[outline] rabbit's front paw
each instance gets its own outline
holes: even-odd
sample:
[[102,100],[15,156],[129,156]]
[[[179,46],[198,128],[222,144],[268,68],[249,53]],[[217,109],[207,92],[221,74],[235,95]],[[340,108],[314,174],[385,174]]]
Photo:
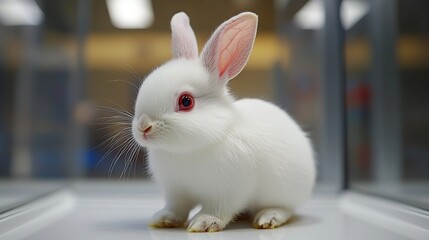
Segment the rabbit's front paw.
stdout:
[[190,232],[215,232],[220,231],[227,225],[218,218],[210,215],[203,214],[205,215],[196,215],[191,221],[188,227],[187,231]]
[[255,228],[262,229],[271,229],[276,228],[287,222],[291,216],[292,212],[290,210],[283,208],[268,208],[262,210],[257,213],[253,221],[253,225]]
[[182,227],[185,221],[185,220],[180,219],[172,212],[168,210],[163,209],[155,214],[152,218],[149,225],[152,227],[159,228],[171,228]]

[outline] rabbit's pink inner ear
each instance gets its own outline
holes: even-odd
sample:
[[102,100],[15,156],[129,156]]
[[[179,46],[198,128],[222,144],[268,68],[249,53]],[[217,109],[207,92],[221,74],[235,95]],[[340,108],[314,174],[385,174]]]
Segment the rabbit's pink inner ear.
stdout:
[[196,38],[193,30],[190,24],[189,17],[183,12],[179,12],[174,15],[171,20],[172,38],[172,42],[173,58],[181,58],[183,57],[187,59],[193,59],[198,57],[198,48]]
[[250,55],[256,34],[257,22],[257,15],[249,13],[251,14],[243,14],[229,23],[223,30],[219,39],[218,48],[218,63],[219,77],[222,77],[226,72],[228,80],[239,74],[244,67]]

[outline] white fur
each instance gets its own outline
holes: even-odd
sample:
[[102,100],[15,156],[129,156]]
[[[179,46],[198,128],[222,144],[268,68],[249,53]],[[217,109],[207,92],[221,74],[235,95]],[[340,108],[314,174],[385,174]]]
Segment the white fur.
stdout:
[[[190,210],[197,205],[202,205],[202,209],[190,222],[188,230],[193,232],[222,230],[239,212],[247,211],[255,216],[254,225],[259,228],[273,228],[285,223],[289,218],[294,208],[310,196],[315,180],[315,167],[312,147],[306,135],[288,114],[273,104],[257,99],[244,99],[236,101],[230,95],[226,85],[227,81],[220,81],[220,76],[204,63],[203,59],[193,59],[179,58],[166,63],[150,74],[141,86],[136,102],[133,124],[133,135],[136,141],[148,150],[149,167],[155,179],[165,191],[167,206],[153,217],[152,224],[157,227],[180,227],[187,219]],[[181,92],[190,92],[195,98],[195,106],[191,112],[177,112],[177,98]],[[143,138],[142,129],[149,125],[153,126],[146,139]],[[222,25],[230,26],[231,20]]]

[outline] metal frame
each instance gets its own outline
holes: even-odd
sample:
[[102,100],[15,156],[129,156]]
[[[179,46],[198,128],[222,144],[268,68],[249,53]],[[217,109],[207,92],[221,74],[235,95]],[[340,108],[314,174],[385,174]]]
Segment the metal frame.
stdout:
[[340,21],[340,8],[342,0],[324,0],[325,18],[325,25],[322,34],[322,43],[323,52],[322,59],[323,65],[322,69],[323,73],[322,96],[322,128],[321,151],[320,155],[321,161],[321,165],[320,170],[323,177],[322,181],[335,191],[340,191],[346,187],[346,178],[347,174],[346,167],[346,133],[345,90],[344,47],[344,31]]
[[373,135],[371,138],[374,149],[373,159],[374,179],[380,183],[391,183],[400,181],[401,175],[401,162],[402,156],[400,106],[400,84],[397,70],[396,53],[397,25],[397,0],[371,0],[370,25],[372,59],[371,80],[373,92],[372,96],[373,104],[371,110],[371,122],[373,123],[371,131]]

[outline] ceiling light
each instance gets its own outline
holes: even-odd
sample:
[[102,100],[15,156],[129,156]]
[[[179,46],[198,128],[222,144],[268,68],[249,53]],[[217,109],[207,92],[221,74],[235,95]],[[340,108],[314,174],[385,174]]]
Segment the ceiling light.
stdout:
[[319,29],[323,27],[324,25],[325,16],[324,15],[323,2],[319,0],[311,0],[308,2],[302,7],[294,17],[293,20],[300,28],[305,29]]
[[4,25],[8,26],[21,25],[38,25],[42,22],[44,14],[34,0],[0,0],[0,22]]
[[361,18],[369,12],[370,7],[368,2],[362,1],[344,0],[341,6],[340,12],[341,14],[341,20],[343,27],[347,30],[354,26]]
[[[320,29],[324,26],[325,20],[324,2],[320,0],[310,0],[303,8],[298,11],[293,20],[300,28],[305,29]],[[342,26],[347,30],[352,27],[369,12],[369,5],[367,2],[352,0],[343,0],[340,9],[340,15]]]
[[110,18],[113,25],[118,28],[125,29],[140,29],[149,27],[154,21],[154,16],[151,1],[149,0],[107,0],[106,2]]

